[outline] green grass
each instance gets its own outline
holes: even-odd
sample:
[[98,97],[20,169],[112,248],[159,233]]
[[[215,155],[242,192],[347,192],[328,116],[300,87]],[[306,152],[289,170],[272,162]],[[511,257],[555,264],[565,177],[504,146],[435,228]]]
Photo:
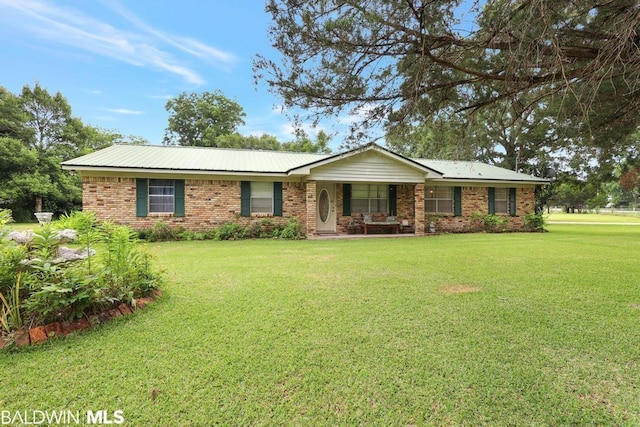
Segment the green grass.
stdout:
[[636,223],[640,224],[640,216],[636,215],[634,216],[632,212],[625,215],[603,212],[599,214],[591,213],[586,213],[582,214],[578,213],[571,214],[563,213],[552,213],[547,217],[548,221],[557,222],[573,222],[586,223],[590,222],[603,223]]
[[421,238],[302,241],[181,242],[148,245],[169,273],[164,298],[154,306],[91,331],[38,347],[0,354],[1,381],[0,410],[123,410],[127,425],[431,425],[636,425],[640,424],[640,278],[637,256],[640,250],[640,227],[618,225],[604,226],[551,225],[549,233],[444,235]]

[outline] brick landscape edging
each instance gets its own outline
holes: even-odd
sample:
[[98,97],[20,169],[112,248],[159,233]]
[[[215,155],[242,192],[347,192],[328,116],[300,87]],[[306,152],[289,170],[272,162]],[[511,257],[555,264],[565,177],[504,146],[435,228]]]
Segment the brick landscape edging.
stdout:
[[78,331],[89,329],[99,324],[105,323],[115,318],[128,315],[146,306],[162,296],[161,290],[154,290],[150,296],[136,299],[134,308],[125,303],[122,303],[116,307],[98,314],[86,316],[73,322],[68,321],[60,322],[54,322],[46,325],[22,329],[13,333],[13,340],[8,336],[0,336],[0,349],[2,349],[8,344],[13,341],[17,347],[21,347],[40,344],[51,338],[58,337],[63,337],[74,333]]

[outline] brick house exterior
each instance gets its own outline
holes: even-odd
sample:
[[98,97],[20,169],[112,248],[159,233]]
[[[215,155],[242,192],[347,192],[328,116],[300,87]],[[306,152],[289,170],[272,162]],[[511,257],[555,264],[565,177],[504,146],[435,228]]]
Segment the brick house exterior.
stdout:
[[185,147],[135,146],[115,146],[63,163],[63,168],[81,173],[83,187],[83,209],[95,212],[100,220],[110,220],[139,229],[148,228],[158,221],[196,231],[206,231],[232,220],[246,226],[267,218],[278,224],[294,217],[299,220],[308,236],[325,233],[345,234],[377,212],[385,216],[385,222],[398,222],[398,230],[421,235],[431,230],[457,232],[470,231],[476,227],[472,215],[494,213],[507,219],[507,228],[515,230],[524,228],[524,217],[535,210],[535,188],[548,182],[542,179],[479,163],[418,160],[406,158],[375,144],[370,145],[335,155],[301,154]]

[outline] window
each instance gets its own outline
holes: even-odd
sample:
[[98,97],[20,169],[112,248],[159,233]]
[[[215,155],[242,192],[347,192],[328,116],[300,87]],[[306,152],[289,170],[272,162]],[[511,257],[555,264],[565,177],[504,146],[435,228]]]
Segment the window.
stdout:
[[378,184],[353,184],[351,190],[351,211],[358,213],[373,213],[377,212],[384,213],[389,213],[389,196],[388,185]]
[[176,217],[185,217],[185,181],[181,179],[171,180],[164,180],[141,178],[136,178],[136,217],[146,217],[149,213],[158,214],[172,214]]
[[249,217],[254,214],[281,216],[283,215],[283,182],[258,182],[240,181],[241,198],[240,213],[242,217]]
[[454,213],[454,191],[453,187],[425,187],[425,212],[432,213]]
[[509,212],[508,208],[509,204],[509,188],[495,188],[495,196],[494,200],[495,212],[497,214],[505,214]]
[[250,182],[251,194],[251,207],[250,212],[253,214],[260,213],[273,214],[273,182]]
[[175,182],[172,180],[167,180],[149,179],[148,184],[148,213],[174,213],[175,199]]

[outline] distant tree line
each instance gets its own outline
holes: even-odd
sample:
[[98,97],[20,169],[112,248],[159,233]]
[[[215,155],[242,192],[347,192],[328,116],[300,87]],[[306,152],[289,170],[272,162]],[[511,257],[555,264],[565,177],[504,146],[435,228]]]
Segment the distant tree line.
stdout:
[[[15,94],[0,86],[0,209],[10,209],[16,221],[35,221],[34,212],[47,211],[57,215],[81,209],[82,189],[80,177],[61,170],[60,162],[87,154],[114,144],[149,144],[143,137],[125,135],[113,130],[108,130],[86,124],[72,114],[72,109],[67,100],[60,92],[53,94],[37,83],[33,86],[25,85],[20,93]],[[315,142],[299,130],[292,141],[281,143],[272,135],[248,136],[240,135],[237,130],[245,114],[242,108],[219,92],[211,93],[205,92],[201,94],[183,93],[167,102],[166,108],[170,115],[163,143],[170,144],[216,147],[327,153],[331,151],[328,145],[330,138],[323,132],[318,133]]]
[[48,211],[58,214],[80,209],[82,199],[80,178],[61,170],[60,162],[89,153],[116,143],[139,143],[147,141],[137,137],[125,136],[120,133],[84,124],[79,118],[73,116],[71,107],[65,97],[59,92],[51,94],[37,82],[33,87],[26,85],[19,94],[10,93],[5,87],[0,87],[0,209],[11,209],[14,220],[21,221],[34,221],[33,212]]
[[165,108],[169,114],[168,122],[163,143],[168,145],[194,146],[267,150],[276,150],[317,153],[327,153],[331,152],[329,145],[330,137],[323,131],[318,131],[315,142],[299,127],[296,131],[293,141],[279,142],[276,137],[268,134],[244,136],[238,133],[238,127],[245,124],[243,119],[246,115],[243,108],[236,102],[231,100],[219,91],[214,92],[192,93],[183,92],[167,102]]

